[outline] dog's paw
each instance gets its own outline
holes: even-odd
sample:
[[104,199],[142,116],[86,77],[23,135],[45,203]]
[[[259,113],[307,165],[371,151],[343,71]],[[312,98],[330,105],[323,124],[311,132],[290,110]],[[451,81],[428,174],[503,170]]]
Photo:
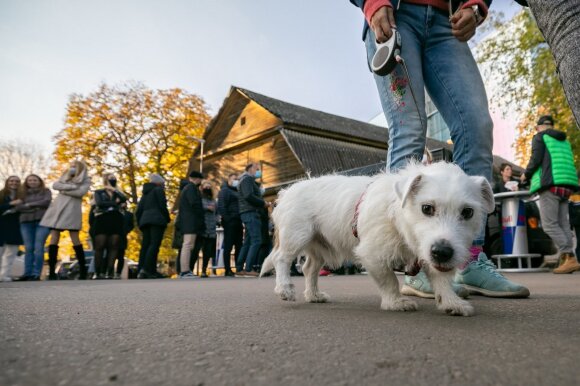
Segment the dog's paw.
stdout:
[[280,296],[282,300],[289,301],[295,301],[296,299],[295,293],[294,284],[287,284],[289,285],[277,286],[276,287],[274,292]]
[[381,309],[385,310],[398,311],[415,311],[419,308],[415,301],[402,297],[395,299],[383,299],[381,303]]
[[316,303],[325,303],[329,301],[330,299],[329,295],[323,292],[319,292],[315,293],[309,291],[305,291],[304,294],[305,299],[307,302]]
[[474,315],[474,309],[472,305],[468,302],[459,298],[445,301],[438,297],[437,298],[437,305],[438,309],[445,311],[447,314],[457,316],[470,316]]

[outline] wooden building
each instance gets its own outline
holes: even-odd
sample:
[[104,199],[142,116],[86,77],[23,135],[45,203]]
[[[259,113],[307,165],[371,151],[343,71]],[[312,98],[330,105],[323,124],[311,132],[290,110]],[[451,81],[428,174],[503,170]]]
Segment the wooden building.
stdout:
[[[209,124],[204,135],[203,171],[209,179],[216,183],[216,189],[232,172],[241,173],[249,162],[260,162],[262,166],[263,181],[267,196],[275,195],[280,188],[290,183],[308,177],[366,167],[373,165],[384,165],[386,161],[388,132],[386,128],[314,110],[275,99],[238,87],[232,87],[218,113]],[[430,150],[442,149],[451,150],[451,145],[441,142],[428,139],[427,144]],[[199,170],[199,163],[202,156],[198,148],[190,162],[190,170]],[[496,157],[493,163],[499,163],[506,160]]]

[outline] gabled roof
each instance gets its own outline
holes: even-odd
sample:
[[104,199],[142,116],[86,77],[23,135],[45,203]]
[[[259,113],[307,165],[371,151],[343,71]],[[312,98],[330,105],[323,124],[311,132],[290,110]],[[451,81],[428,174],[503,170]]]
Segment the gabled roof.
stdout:
[[306,172],[311,173],[312,176],[316,176],[356,168],[370,164],[385,163],[387,154],[387,149],[377,147],[308,134],[292,130],[282,129],[281,133]]
[[317,129],[352,137],[356,137],[372,141],[386,143],[388,139],[388,130],[384,127],[378,126],[355,120],[296,105],[276,99],[242,88],[232,86],[232,90],[236,90],[254,101],[282,120],[284,123]]

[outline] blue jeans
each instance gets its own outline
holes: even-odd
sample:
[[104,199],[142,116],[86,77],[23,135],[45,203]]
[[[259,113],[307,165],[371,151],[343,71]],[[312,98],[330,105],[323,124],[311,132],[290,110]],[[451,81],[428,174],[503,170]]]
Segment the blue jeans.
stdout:
[[250,272],[257,263],[258,255],[262,244],[261,225],[261,219],[259,213],[256,211],[251,211],[249,212],[241,213],[241,218],[245,228],[245,235],[244,242],[237,260],[236,263],[236,271],[239,272],[243,269],[245,262],[245,271]]
[[24,276],[36,276],[40,277],[42,271],[44,260],[44,247],[47,239],[50,232],[49,228],[39,225],[40,221],[36,221],[30,222],[21,223],[20,226],[22,236],[25,248],[25,265]]
[[[482,176],[491,181],[492,173],[493,122],[490,117],[486,93],[479,70],[467,43],[458,41],[452,34],[448,14],[431,6],[417,5],[402,2],[399,9],[395,14],[396,23],[402,40],[401,56],[405,60],[418,106],[414,102],[404,70],[400,64],[389,76],[374,76],[389,129],[387,164],[390,170],[401,169],[412,159],[421,160],[426,142],[426,118],[424,89],[426,89],[449,129],[454,146],[453,161],[469,175]],[[369,63],[376,50],[374,33],[370,29],[365,41]],[[483,244],[485,225],[473,244]],[[422,128],[418,110],[424,123]]]

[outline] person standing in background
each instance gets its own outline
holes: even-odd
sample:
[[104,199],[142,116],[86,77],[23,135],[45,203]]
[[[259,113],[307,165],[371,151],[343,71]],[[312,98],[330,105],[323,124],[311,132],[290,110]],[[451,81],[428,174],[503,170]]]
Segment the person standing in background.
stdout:
[[[253,268],[257,263],[258,256],[262,243],[262,223],[261,210],[269,207],[269,203],[263,200],[259,185],[256,180],[262,178],[262,172],[259,163],[249,163],[245,169],[245,173],[241,176],[239,186],[239,203],[240,215],[245,228],[245,239],[238,259],[236,263],[236,276],[245,277],[256,277],[260,274]],[[245,272],[243,269],[245,263]]]
[[167,205],[167,201],[164,188],[165,181],[159,174],[151,174],[149,177],[149,182],[144,184],[143,189],[143,194],[138,204],[136,212],[137,223],[143,235],[139,260],[139,279],[153,279],[164,277],[157,270],[157,260],[159,251],[167,225],[170,221],[170,217]]
[[24,275],[18,280],[23,281],[29,280],[34,281],[40,280],[44,261],[44,248],[50,229],[41,225],[40,222],[47,210],[51,202],[52,198],[51,192],[45,185],[43,180],[37,175],[33,174],[27,176],[24,183],[21,187],[18,198],[11,203],[20,214],[19,219],[21,232],[25,247],[25,268]]
[[183,236],[183,242],[180,254],[180,270],[179,279],[192,279],[194,276],[190,268],[190,263],[194,247],[196,242],[196,238],[204,232],[205,224],[204,212],[201,195],[199,191],[199,187],[203,178],[203,174],[193,171],[188,175],[191,183],[185,186],[181,193],[179,203],[179,219],[178,226]]
[[50,206],[41,220],[40,225],[50,229],[50,242],[48,247],[49,265],[49,273],[48,280],[56,280],[57,276],[55,271],[58,255],[60,236],[61,232],[68,231],[79,266],[80,270],[79,280],[85,280],[87,277],[87,273],[85,261],[85,256],[82,244],[79,237],[79,232],[82,227],[82,200],[90,188],[91,180],[87,172],[86,164],[82,161],[77,161],[72,162],[60,177],[58,181],[53,184],[53,189],[59,191],[59,194]]
[[559,260],[560,264],[552,273],[559,274],[570,273],[580,270],[580,265],[574,253],[572,234],[568,217],[568,199],[578,188],[578,179],[574,164],[574,158],[570,143],[567,139],[566,133],[555,129],[552,116],[546,115],[539,118],[536,128],[537,132],[532,139],[531,157],[527,166],[521,177],[521,182],[530,181],[530,193],[539,193],[539,202],[540,216],[545,233],[550,237],[559,250]]
[[[103,175],[103,188],[95,191],[92,204],[92,209],[94,216],[94,220],[91,227],[91,232],[94,236],[94,253],[95,273],[92,279],[113,279],[114,264],[119,253],[122,234],[124,233],[123,226],[123,217],[121,213],[121,205],[128,200],[125,195],[117,189],[117,180],[114,174],[109,174]],[[105,250],[107,251],[106,256],[108,261],[104,262]]]
[[237,261],[243,241],[243,227],[239,211],[239,195],[238,190],[239,180],[237,174],[233,173],[228,176],[228,180],[224,182],[218,196],[218,213],[221,217],[222,226],[224,230],[223,249],[225,272],[225,276],[235,276],[231,269],[231,251],[235,247],[234,261]]
[[13,262],[17,255],[19,246],[23,244],[20,228],[19,218],[19,214],[12,203],[17,199],[18,192],[20,188],[20,178],[16,176],[10,176],[6,179],[4,188],[0,192],[0,281],[12,281],[11,275]]
[[215,265],[216,247],[217,206],[216,201],[213,197],[213,191],[211,182],[206,180],[202,182],[201,187],[202,204],[204,212],[204,220],[205,228],[196,241],[196,245],[192,254],[194,258],[198,258],[200,248],[203,254],[203,261],[201,275],[202,278],[208,278],[207,269],[210,259],[212,260],[212,265]]
[[121,204],[120,209],[123,216],[123,234],[121,238],[119,254],[117,258],[117,265],[115,274],[114,279],[121,279],[122,273],[124,267],[125,259],[125,254],[128,244],[128,235],[134,228],[134,214],[127,209],[127,202]]

